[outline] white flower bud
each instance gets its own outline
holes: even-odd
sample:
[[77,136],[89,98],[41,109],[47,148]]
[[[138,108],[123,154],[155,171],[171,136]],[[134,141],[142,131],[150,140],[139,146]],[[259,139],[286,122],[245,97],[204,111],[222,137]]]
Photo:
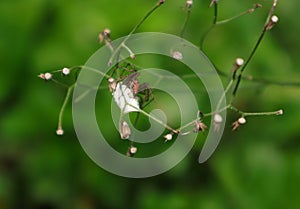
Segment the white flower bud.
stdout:
[[63,75],[69,75],[70,73],[70,69],[68,68],[63,68],[62,71]]
[[273,28],[275,24],[279,21],[279,18],[275,15],[273,15],[270,19],[266,26],[266,30],[269,30]]
[[165,141],[168,141],[172,140],[173,135],[172,134],[168,134],[163,137],[167,140]]
[[246,119],[243,117],[242,117],[238,119],[238,123],[242,125],[246,123]]
[[182,60],[183,57],[181,52],[177,51],[174,51],[172,55],[173,58],[177,60]]
[[50,73],[45,73],[44,75],[44,79],[47,80],[51,80],[52,78],[52,74]]
[[130,151],[131,154],[136,154],[137,150],[137,147],[132,147],[134,146],[130,147],[129,151]]
[[235,60],[235,64],[239,67],[243,65],[244,63],[244,59],[240,58],[238,58]]
[[192,6],[193,2],[192,0],[187,0],[186,3],[187,8],[190,8]]
[[276,114],[279,115],[283,115],[283,110],[281,109],[279,110],[278,110]]
[[62,128],[59,128],[56,130],[56,134],[60,136],[64,134],[64,132]]
[[214,122],[217,123],[222,123],[223,119],[221,115],[219,114],[215,114],[214,117]]
[[274,15],[271,17],[271,21],[274,23],[277,23],[279,19],[278,16]]

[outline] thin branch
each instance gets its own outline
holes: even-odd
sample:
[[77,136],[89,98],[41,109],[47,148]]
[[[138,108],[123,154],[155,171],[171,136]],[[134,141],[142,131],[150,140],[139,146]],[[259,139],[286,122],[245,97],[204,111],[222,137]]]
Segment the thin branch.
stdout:
[[128,40],[131,36],[145,21],[148,17],[164,3],[164,0],[159,0],[158,4],[157,2],[156,4],[152,9],[147,12],[147,13],[140,21],[132,30],[126,37],[122,42],[116,49],[113,53],[109,61],[108,65],[111,65],[113,61],[113,60],[115,57],[119,52],[123,46]]
[[235,96],[239,87],[243,73],[245,69],[248,65],[249,63],[252,59],[258,48],[261,43],[262,40],[264,36],[268,30],[269,29],[269,25],[271,18],[272,14],[273,15],[275,8],[277,4],[277,0],[274,0],[274,2],[272,6],[268,15],[267,20],[264,26],[260,36],[259,37],[255,45],[245,63],[241,69],[235,86],[233,91],[232,95]]
[[[68,89],[68,90],[62,106],[61,107],[59,115],[58,125],[58,129],[56,130],[62,130],[60,131],[64,130],[62,128],[62,122],[63,116],[67,103],[71,96],[71,94],[75,86],[75,84],[71,85]],[[64,133],[62,132],[60,135],[61,135]],[[57,133],[59,133],[58,131]]]
[[211,4],[213,4],[214,8],[214,12],[213,23],[210,27],[203,35],[200,41],[200,43],[199,48],[202,49],[203,49],[203,45],[205,40],[206,40],[206,38],[211,31],[213,30],[217,23],[218,15],[218,5],[217,1],[215,1],[213,0]]
[[187,25],[189,21],[191,13],[191,8],[188,8],[187,10],[187,14],[183,25],[180,33],[180,37],[183,38],[183,36],[186,30]]

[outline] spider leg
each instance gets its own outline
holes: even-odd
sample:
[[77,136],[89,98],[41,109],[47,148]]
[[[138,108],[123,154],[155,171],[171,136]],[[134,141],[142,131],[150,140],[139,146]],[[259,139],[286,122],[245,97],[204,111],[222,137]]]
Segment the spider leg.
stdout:
[[[140,84],[139,87],[138,93],[139,93],[141,97],[140,96],[141,100],[141,105],[140,103],[141,108],[145,108],[148,105],[154,100],[154,96],[153,95],[152,90],[149,85],[148,83],[142,83],[144,84]],[[143,94],[143,98],[142,96]]]

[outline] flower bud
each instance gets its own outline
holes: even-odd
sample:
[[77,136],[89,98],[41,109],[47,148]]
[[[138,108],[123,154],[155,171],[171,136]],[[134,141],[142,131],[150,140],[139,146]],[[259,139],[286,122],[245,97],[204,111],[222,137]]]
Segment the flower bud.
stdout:
[[274,26],[279,20],[278,16],[274,15],[273,15],[270,19],[266,26],[266,30],[269,30],[273,28]]
[[243,65],[244,63],[244,59],[240,58],[236,58],[235,63],[237,67],[239,67]]
[[172,57],[177,60],[182,60],[183,57],[181,52],[177,51],[175,51],[172,53]]
[[238,123],[242,125],[246,123],[246,119],[244,117],[240,117],[238,120]]
[[164,141],[168,141],[172,140],[173,135],[169,133],[170,134],[168,134],[163,137],[167,140]]
[[70,73],[70,69],[68,68],[63,68],[62,70],[62,74],[65,75],[69,75]]
[[191,0],[187,0],[186,2],[186,6],[187,8],[191,8],[191,7],[193,3],[193,1]]
[[51,80],[52,78],[52,74],[50,73],[45,73],[44,76],[45,80]]
[[214,117],[214,122],[218,124],[221,123],[222,123],[223,119],[221,115],[219,114],[215,114]]
[[278,110],[276,114],[279,115],[283,115],[283,110],[281,109],[279,110]]
[[64,134],[64,132],[62,128],[60,127],[56,130],[56,134],[60,136]]

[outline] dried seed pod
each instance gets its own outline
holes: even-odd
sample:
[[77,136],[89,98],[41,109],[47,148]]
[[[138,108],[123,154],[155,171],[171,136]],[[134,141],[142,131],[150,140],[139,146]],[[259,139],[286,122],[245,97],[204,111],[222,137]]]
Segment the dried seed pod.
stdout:
[[116,85],[116,83],[115,79],[111,77],[108,79],[109,87],[110,92],[111,92],[115,91],[117,83]]
[[240,119],[239,117],[237,121],[236,119],[236,121],[232,123],[232,129],[233,131],[237,130],[240,126],[245,124],[246,123],[246,119],[244,117],[240,117]]
[[198,131],[204,132],[207,127],[202,121],[199,120],[195,122],[194,127],[194,131],[193,129],[194,133],[200,132]]
[[127,122],[123,121],[121,121],[120,126],[120,130],[119,130],[121,138],[122,139],[128,139],[130,137],[131,133],[131,131]]

